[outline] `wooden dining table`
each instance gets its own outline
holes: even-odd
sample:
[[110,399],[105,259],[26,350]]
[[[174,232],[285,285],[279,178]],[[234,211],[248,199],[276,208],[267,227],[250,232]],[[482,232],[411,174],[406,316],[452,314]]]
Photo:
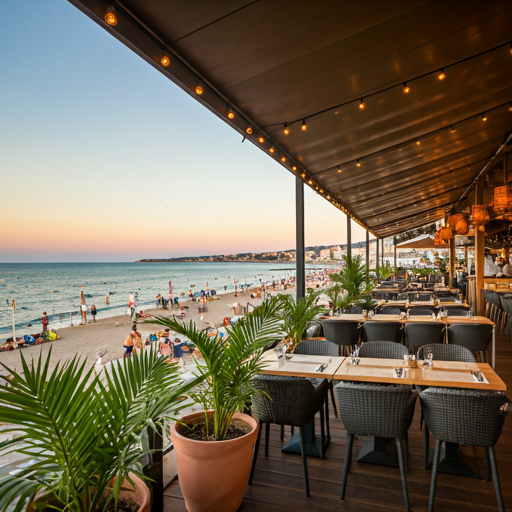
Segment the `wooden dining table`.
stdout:
[[[491,353],[491,366],[495,369],[495,323],[486,317],[482,316],[462,317],[456,316],[437,318],[432,318],[432,316],[424,315],[412,316],[408,318],[403,318],[399,315],[379,314],[372,317],[365,317],[361,314],[339,314],[341,315],[327,317],[324,319],[334,320],[356,322],[363,324],[368,321],[399,322],[403,325],[410,322],[431,323],[441,323],[445,325],[460,324],[484,324],[493,326],[492,336]],[[446,336],[445,343],[448,341]]]

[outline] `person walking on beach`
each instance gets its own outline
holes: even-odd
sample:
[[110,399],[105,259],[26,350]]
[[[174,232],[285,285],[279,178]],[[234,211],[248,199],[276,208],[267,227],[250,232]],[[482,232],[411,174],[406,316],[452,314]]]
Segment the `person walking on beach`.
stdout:
[[90,309],[92,317],[93,317],[93,322],[95,322],[95,319],[97,312],[95,305],[91,305]]
[[127,337],[124,342],[125,353],[123,357],[126,358],[131,356],[133,350],[134,344],[134,339],[133,332],[131,332]]
[[157,308],[160,307],[160,306],[162,302],[162,298],[161,294],[158,294],[157,296],[157,300],[156,304]]
[[134,345],[134,347],[139,353],[141,352],[143,348],[143,344],[142,339],[140,332],[138,332],[136,324],[133,324],[132,329],[132,333],[131,333]]
[[43,316],[41,320],[42,321],[43,329],[43,333],[47,331],[48,327],[49,319],[48,321],[47,313],[45,312],[43,312]]
[[107,294],[106,297],[106,304],[108,307],[109,303],[109,294]]
[[83,325],[86,325],[87,323],[87,306],[84,304],[81,305],[81,309],[82,315]]

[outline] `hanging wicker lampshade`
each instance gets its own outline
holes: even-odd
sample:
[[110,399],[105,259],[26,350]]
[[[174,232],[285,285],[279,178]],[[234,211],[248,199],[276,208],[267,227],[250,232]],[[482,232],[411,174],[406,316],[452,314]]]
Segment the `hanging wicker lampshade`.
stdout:
[[453,229],[454,229],[458,221],[463,219],[464,217],[464,215],[460,213],[452,215],[447,219],[447,225]]
[[505,186],[496,187],[494,190],[494,209],[496,213],[500,215],[504,214],[508,214],[512,213],[512,185],[503,185]]
[[440,237],[439,234],[439,230],[438,230],[435,235],[434,238],[434,245],[438,246],[443,245],[443,241]]
[[440,229],[439,234],[441,240],[449,240],[454,238],[454,235],[452,229],[446,226]]
[[489,222],[490,218],[486,205],[473,205],[472,210],[473,220],[476,227],[485,225]]
[[467,220],[466,220],[463,215],[462,218],[456,222],[455,227],[455,231],[457,235],[467,235],[469,231],[469,224]]

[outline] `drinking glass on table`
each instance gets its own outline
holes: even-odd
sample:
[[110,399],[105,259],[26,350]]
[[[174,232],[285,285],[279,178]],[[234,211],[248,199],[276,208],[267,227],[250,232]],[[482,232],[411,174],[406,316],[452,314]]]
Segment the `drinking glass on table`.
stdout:
[[433,352],[431,348],[424,348],[423,352],[423,356],[424,360],[427,364],[428,368],[432,368],[433,364]]
[[284,366],[285,362],[285,355],[284,348],[282,347],[277,347],[275,350],[275,352],[278,358],[278,366],[280,367]]

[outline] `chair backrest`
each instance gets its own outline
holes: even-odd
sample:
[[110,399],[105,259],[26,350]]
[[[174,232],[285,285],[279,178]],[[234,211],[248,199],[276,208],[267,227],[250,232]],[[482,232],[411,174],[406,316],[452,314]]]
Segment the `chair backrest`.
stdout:
[[485,351],[492,339],[493,327],[492,325],[484,324],[453,324],[448,326],[448,343],[458,345],[465,347],[471,351]]
[[440,344],[430,344],[422,346],[418,352],[418,359],[420,355],[420,350],[424,351],[428,348],[433,352],[433,360],[446,361],[475,362],[476,361],[471,351],[464,347],[459,345],[451,345],[442,343]]
[[452,317],[455,316],[463,317],[467,317],[469,309],[468,309],[464,307],[459,307],[445,308],[443,307],[442,309],[447,315]]
[[394,306],[382,306],[378,313],[380,314],[395,315],[400,315],[401,311],[405,311],[405,308],[402,309],[402,308]]
[[488,302],[489,302],[499,308],[501,308],[501,304],[499,294],[494,291],[488,290]]
[[401,337],[402,331],[400,322],[386,321],[374,320],[376,321],[366,321],[363,325],[363,341],[389,341],[397,343],[401,343]]
[[510,295],[500,294],[500,303],[503,310],[510,315],[512,315],[512,295]]
[[411,386],[361,383],[342,381],[334,387],[335,397],[340,415],[346,430],[349,434],[390,438],[398,438],[407,431],[412,421],[417,394]]
[[424,345],[443,343],[445,326],[439,322],[407,322],[404,327],[406,345],[409,347],[420,347]]
[[494,446],[500,437],[504,421],[510,401],[504,393],[493,391],[430,387],[421,392],[420,397],[423,412],[427,426],[435,439],[453,443],[487,447]]
[[257,392],[252,395],[252,415],[260,421],[284,425],[303,426],[311,420],[319,409],[323,401],[328,388],[325,384],[320,384],[324,389],[322,393],[317,393],[314,386],[310,380],[297,377],[286,377],[266,375],[259,375],[251,381],[255,388],[262,392]]
[[326,340],[320,339],[307,339],[300,342],[295,348],[293,353],[299,354],[316,355],[335,356],[339,356],[339,346],[336,344]]
[[360,334],[359,324],[355,322],[333,319],[324,319],[322,323],[324,331],[324,336],[328,341],[338,345],[348,345],[348,346],[357,344],[359,340],[359,332]]
[[358,314],[362,313],[363,309],[361,306],[360,306],[353,305],[346,308],[347,313],[352,314]]
[[359,356],[364,357],[388,359],[403,359],[404,355],[408,354],[408,348],[399,343],[386,341],[369,341],[361,344],[359,351]]
[[431,293],[419,293],[418,295],[418,299],[416,300],[423,301],[429,301],[433,298],[432,297]]
[[432,316],[432,313],[436,313],[436,309],[434,308],[426,308],[428,307],[423,308],[419,307],[414,307],[416,308],[411,308],[408,310],[409,316]]

